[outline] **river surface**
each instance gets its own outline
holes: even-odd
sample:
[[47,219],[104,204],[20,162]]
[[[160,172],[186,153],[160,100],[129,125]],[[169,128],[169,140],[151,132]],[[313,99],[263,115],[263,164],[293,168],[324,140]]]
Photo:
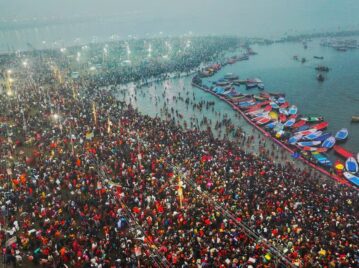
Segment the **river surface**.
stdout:
[[[258,55],[252,56],[249,60],[226,66],[214,76],[204,81],[209,84],[222,77],[227,73],[235,73],[242,79],[254,77],[258,77],[263,80],[267,91],[274,92],[282,92],[286,94],[286,99],[291,103],[297,105],[300,114],[316,114],[324,116],[329,123],[328,131],[334,134],[341,128],[349,128],[349,139],[342,146],[353,152],[359,152],[359,123],[351,123],[351,115],[359,115],[359,49],[340,52],[328,47],[321,47],[318,39],[308,43],[308,47],[306,50],[301,43],[283,43],[266,46],[253,46],[254,51],[258,52]],[[198,89],[191,87],[190,83],[192,77],[185,77],[171,80],[138,89],[128,88],[129,92],[126,96],[126,100],[131,102],[140,112],[153,116],[161,116],[161,109],[168,98],[166,106],[170,108],[172,107],[183,115],[182,122],[186,120],[195,122],[197,117],[199,123],[205,117],[210,118],[213,128],[216,122],[228,116],[236,126],[240,126],[249,132],[251,128],[246,125],[243,119],[238,118],[238,114],[227,105],[213,96]],[[190,96],[192,101],[193,93],[195,97],[194,104],[203,101],[215,101],[215,105],[209,109],[198,110],[186,105],[183,101],[173,100],[174,96],[179,96],[180,93],[182,97]],[[325,81],[321,83],[316,80],[316,72],[314,68],[319,64],[327,66],[331,69],[325,76]],[[305,63],[293,60],[294,55],[308,59]],[[249,93],[242,85],[238,90],[244,93]],[[313,55],[324,56],[323,60],[314,59]],[[251,90],[252,94],[259,91]],[[133,99],[135,95],[137,100]]]

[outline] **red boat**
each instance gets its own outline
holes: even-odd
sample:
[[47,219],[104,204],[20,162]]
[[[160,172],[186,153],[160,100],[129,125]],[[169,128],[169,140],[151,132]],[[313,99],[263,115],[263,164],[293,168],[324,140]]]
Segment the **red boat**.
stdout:
[[280,122],[283,123],[287,120],[287,119],[286,115],[282,114],[280,114],[279,119]]
[[321,130],[327,128],[329,124],[328,122],[322,122],[318,124],[317,124],[311,127],[318,130]]
[[272,110],[272,106],[270,105],[268,105],[264,107],[264,111],[268,111],[268,112]]
[[305,120],[301,120],[297,122],[293,125],[293,128],[298,128],[306,124],[306,121]]
[[289,102],[285,102],[279,106],[281,107],[279,108],[288,108],[289,106]]
[[296,114],[292,114],[294,115],[290,115],[289,118],[290,119],[296,119],[298,115]]
[[335,145],[333,148],[335,152],[346,159],[350,157],[353,157],[353,153],[350,152],[344,148],[338,145]]
[[267,117],[263,117],[263,118],[259,120],[256,122],[258,125],[262,125],[267,123],[271,121],[271,118]]

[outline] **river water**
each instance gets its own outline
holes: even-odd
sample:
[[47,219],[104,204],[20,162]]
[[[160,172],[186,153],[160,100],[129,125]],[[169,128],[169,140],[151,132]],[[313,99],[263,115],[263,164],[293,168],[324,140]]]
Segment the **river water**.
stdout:
[[[329,123],[328,131],[334,133],[344,127],[349,129],[349,139],[342,146],[354,152],[359,152],[359,123],[351,123],[351,115],[359,115],[359,50],[350,50],[346,52],[340,52],[328,47],[321,47],[318,39],[308,43],[308,47],[306,50],[301,43],[283,43],[266,46],[254,46],[253,48],[259,55],[252,56],[249,60],[226,66],[214,76],[204,82],[209,83],[222,77],[227,73],[237,73],[241,78],[258,77],[263,80],[267,91],[276,92],[282,92],[286,94],[286,99],[291,103],[297,105],[300,114],[318,114],[324,116]],[[239,118],[237,112],[233,111],[230,107],[213,96],[198,89],[191,87],[190,83],[192,77],[185,77],[164,82],[135,90],[130,87],[125,99],[131,102],[141,112],[152,116],[161,115],[161,109],[168,98],[166,106],[178,111],[184,117],[179,121],[195,122],[196,118],[200,121],[205,117],[212,119],[212,129],[216,121],[220,121],[227,116],[237,126],[241,126],[244,130],[251,131],[243,119]],[[215,101],[215,105],[208,110],[192,109],[191,104],[188,109],[183,101],[176,101],[172,98],[179,95],[183,97],[195,95],[194,102],[205,101]],[[316,80],[316,72],[314,68],[320,64],[328,66],[330,70],[326,75],[325,81],[321,83]],[[292,59],[295,54],[300,58],[304,57],[308,60],[304,63]],[[313,59],[314,55],[323,56],[324,60]],[[249,93],[243,86],[238,89],[244,93]],[[253,89],[251,93],[257,93]]]

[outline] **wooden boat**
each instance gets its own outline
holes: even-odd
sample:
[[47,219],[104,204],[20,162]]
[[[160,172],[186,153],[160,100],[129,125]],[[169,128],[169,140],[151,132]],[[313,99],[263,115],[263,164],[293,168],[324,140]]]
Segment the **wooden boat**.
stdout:
[[343,174],[346,179],[350,182],[356,186],[358,186],[359,188],[359,177],[352,174],[348,172],[344,172]]
[[293,105],[289,108],[288,113],[291,115],[297,114],[298,108],[294,105]]
[[357,116],[352,116],[351,122],[355,123],[359,122],[359,115]]
[[335,144],[336,141],[334,137],[332,136],[331,136],[325,140],[324,141],[322,145],[323,148],[328,148],[328,149],[332,148]]
[[263,118],[255,122],[259,125],[263,125],[266,124],[271,121],[271,118],[269,117],[263,117]]
[[312,152],[312,155],[320,165],[331,167],[332,165],[332,163],[327,157],[320,153],[316,152]]
[[288,143],[293,145],[298,142],[298,141],[302,139],[303,135],[298,134],[300,135],[295,135],[291,137],[288,139]]
[[305,141],[303,142],[298,142],[297,145],[301,147],[304,147],[309,146],[307,147],[317,146],[321,144],[321,142],[319,141]]
[[311,129],[310,128],[310,126],[305,124],[305,125],[302,126],[296,129],[296,132],[300,132],[303,131]]
[[289,102],[285,102],[279,106],[281,107],[279,108],[285,109],[289,107]]
[[336,140],[341,141],[345,140],[346,138],[347,140],[348,134],[348,130],[345,128],[340,129],[338,132],[337,132],[335,136]]
[[278,120],[278,113],[273,111],[271,111],[270,110],[269,115],[273,120]]
[[320,122],[324,120],[324,117],[322,116],[310,115],[306,115],[308,116],[304,116],[299,119],[304,120],[308,122],[309,123],[311,123]]
[[341,156],[345,158],[346,159],[350,157],[353,157],[353,153],[350,152],[344,148],[338,145],[335,145],[333,148],[336,153]]
[[308,130],[299,131],[294,134],[298,135],[296,134],[301,135],[305,136],[313,133],[317,131],[316,129],[306,129]]
[[328,127],[329,123],[327,122],[322,122],[318,124],[317,124],[311,127],[314,129],[320,130],[325,129]]
[[283,123],[287,120],[287,116],[283,114],[280,114],[279,116],[279,120],[282,124]]
[[293,126],[293,128],[298,128],[306,124],[306,121],[304,120],[300,120],[296,122]]
[[349,172],[354,174],[358,172],[359,171],[359,167],[357,162],[354,157],[350,157],[346,160],[345,164],[346,170]]
[[295,119],[293,118],[291,118],[285,122],[284,125],[286,127],[292,127],[295,122]]
[[303,137],[305,140],[314,140],[322,135],[322,131],[317,131],[315,132],[310,134]]
[[323,142],[324,141],[330,137],[331,137],[331,133],[325,133],[323,134],[319,137],[314,139],[314,140],[318,140]]

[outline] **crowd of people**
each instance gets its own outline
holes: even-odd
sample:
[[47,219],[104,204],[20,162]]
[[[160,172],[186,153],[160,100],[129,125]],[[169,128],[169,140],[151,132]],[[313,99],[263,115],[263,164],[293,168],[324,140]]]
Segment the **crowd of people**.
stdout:
[[135,109],[116,98],[108,91],[100,89],[103,83],[90,79],[74,85],[42,70],[39,63],[39,78],[27,76],[14,94],[0,99],[1,117],[0,147],[2,158],[0,174],[1,206],[1,225],[0,238],[5,264],[41,267],[259,267],[356,267],[358,259],[358,191],[336,183],[331,180],[314,176],[310,170],[300,170],[289,163],[275,163],[265,154],[258,156],[246,152],[238,143],[215,138],[210,131],[200,131],[196,129],[184,129],[172,120],[163,120],[139,114]]

